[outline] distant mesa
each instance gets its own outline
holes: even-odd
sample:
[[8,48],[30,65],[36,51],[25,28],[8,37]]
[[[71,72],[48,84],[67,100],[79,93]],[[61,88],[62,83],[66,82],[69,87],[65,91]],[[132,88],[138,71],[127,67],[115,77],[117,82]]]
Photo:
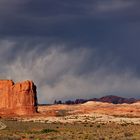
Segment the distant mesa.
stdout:
[[[98,101],[102,102],[106,102],[115,104],[119,104],[128,103],[129,104],[137,102],[138,100],[134,98],[125,98],[117,96],[111,95],[107,95],[109,96],[105,96],[98,99],[97,100]],[[96,102],[96,97],[95,99],[91,99],[94,100],[95,100]]]
[[[123,104],[124,103],[131,104],[137,102],[138,101],[140,101],[134,98],[125,98],[117,96],[112,95],[108,95],[100,98],[83,99],[77,99],[73,101],[72,100],[68,100],[63,103],[66,104],[80,104],[85,103],[89,101],[106,102],[108,103],[119,104]],[[54,104],[62,104],[63,102],[61,100],[57,101],[55,99]]]
[[32,81],[28,81],[28,80],[23,82],[14,84],[15,83],[11,80],[0,80],[0,114],[12,114],[23,115],[32,114],[37,112],[37,96],[36,87]]

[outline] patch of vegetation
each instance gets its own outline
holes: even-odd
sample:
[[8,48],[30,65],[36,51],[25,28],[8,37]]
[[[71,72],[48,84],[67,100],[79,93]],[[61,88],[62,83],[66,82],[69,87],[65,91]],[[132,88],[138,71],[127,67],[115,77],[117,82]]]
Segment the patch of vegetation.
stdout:
[[98,123],[97,128],[100,128],[102,126],[99,124]]
[[[37,134],[35,135],[41,134],[45,134],[53,132],[58,132],[60,131],[53,129],[51,129],[47,128],[49,129],[44,129],[36,131],[29,131],[25,134]],[[32,137],[32,136],[33,135],[29,136]]]
[[0,131],[0,140],[19,140],[23,139],[34,140],[72,140],[100,140],[119,140],[132,139],[139,140],[140,138],[140,125],[132,124],[123,125],[114,123],[105,123],[107,124],[93,123],[88,122],[86,123],[82,122],[78,123],[75,122],[74,124],[66,123],[65,124],[56,122],[57,123],[50,123],[30,122],[22,122],[10,121],[2,120],[7,126],[7,128],[3,130]]
[[124,133],[125,137],[132,137],[134,135],[130,132],[126,132]]
[[0,136],[0,140],[21,140],[21,137],[19,136]]
[[59,132],[57,130],[51,129],[45,129],[41,130],[41,133],[46,133],[55,132]]

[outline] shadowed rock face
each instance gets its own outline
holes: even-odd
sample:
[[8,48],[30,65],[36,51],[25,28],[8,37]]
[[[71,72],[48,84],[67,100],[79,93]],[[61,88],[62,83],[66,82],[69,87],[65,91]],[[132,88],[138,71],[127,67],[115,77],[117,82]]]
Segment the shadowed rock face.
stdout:
[[31,114],[37,112],[37,102],[36,87],[32,81],[25,81],[21,83],[19,83],[13,84],[15,83],[11,80],[0,80],[0,113],[5,114],[13,113],[14,114],[22,115]]

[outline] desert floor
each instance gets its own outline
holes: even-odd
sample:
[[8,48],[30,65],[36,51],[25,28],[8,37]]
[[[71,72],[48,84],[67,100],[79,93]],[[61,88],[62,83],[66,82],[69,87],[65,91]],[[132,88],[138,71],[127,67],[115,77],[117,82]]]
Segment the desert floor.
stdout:
[[21,122],[1,119],[1,121],[7,125],[6,129],[0,131],[0,140],[73,140],[122,140],[139,140],[140,138],[140,125],[134,124],[130,124],[126,123],[122,124],[112,123],[93,123],[89,122],[75,123],[50,123],[30,122]]
[[6,125],[6,129],[0,130],[0,140],[73,140],[130,140],[140,140],[140,103],[128,104],[116,105],[107,103],[91,102],[86,102],[88,103],[77,105],[62,105],[40,106],[38,108],[38,113],[30,116],[2,116],[0,121]]

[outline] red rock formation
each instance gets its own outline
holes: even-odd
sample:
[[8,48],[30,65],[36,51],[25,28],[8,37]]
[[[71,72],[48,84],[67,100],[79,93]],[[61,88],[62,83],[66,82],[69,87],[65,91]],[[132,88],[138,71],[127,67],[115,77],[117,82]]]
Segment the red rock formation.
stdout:
[[0,101],[1,99],[0,106],[0,113],[6,114],[9,113],[17,114],[21,115],[26,114],[31,114],[37,112],[37,100],[36,91],[36,87],[32,81],[26,81],[21,83],[13,84],[15,83],[11,80],[0,80]]

